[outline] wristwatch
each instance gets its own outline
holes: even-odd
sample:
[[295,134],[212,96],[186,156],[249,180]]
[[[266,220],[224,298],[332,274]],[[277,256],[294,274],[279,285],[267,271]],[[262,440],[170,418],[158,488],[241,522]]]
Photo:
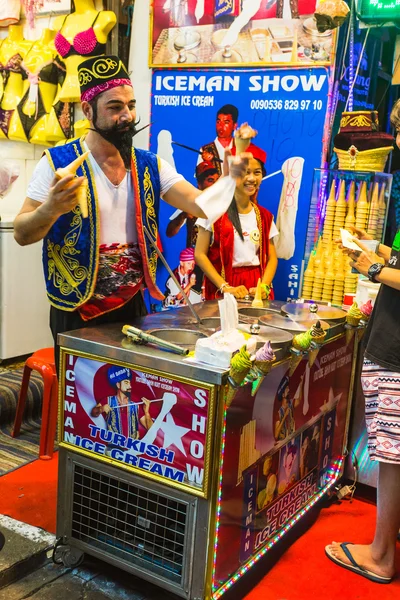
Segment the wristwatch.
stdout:
[[368,270],[368,279],[372,282],[376,283],[376,276],[379,275],[382,270],[385,266],[384,264],[380,263],[375,263],[370,266]]

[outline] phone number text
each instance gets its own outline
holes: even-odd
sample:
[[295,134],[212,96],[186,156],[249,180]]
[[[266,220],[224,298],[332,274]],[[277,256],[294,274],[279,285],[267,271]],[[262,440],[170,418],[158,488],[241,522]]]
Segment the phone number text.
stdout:
[[296,111],[317,110],[315,111],[322,110],[323,106],[322,100],[299,100],[293,99],[283,100],[269,99],[271,100],[263,99],[252,99],[250,105],[250,109],[261,110],[292,110]]

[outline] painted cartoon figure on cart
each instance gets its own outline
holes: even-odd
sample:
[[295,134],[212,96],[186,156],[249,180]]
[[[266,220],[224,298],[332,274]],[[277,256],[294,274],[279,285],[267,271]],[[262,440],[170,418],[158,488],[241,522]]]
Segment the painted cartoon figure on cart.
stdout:
[[301,399],[301,395],[296,393],[295,397],[291,400],[290,395],[289,375],[285,375],[279,385],[277,392],[277,397],[281,405],[278,412],[278,419],[275,424],[275,439],[280,442],[295,433],[296,427],[294,415],[294,410],[300,403]]
[[142,402],[144,415],[139,418],[139,405],[142,403],[131,403],[131,381],[132,375],[130,369],[116,365],[108,368],[108,380],[110,385],[114,386],[116,391],[115,395],[107,397],[107,404],[98,403],[91,411],[91,416],[96,417],[103,415],[107,423],[107,430],[120,434],[133,439],[139,439],[139,423],[148,431],[153,425],[153,420],[150,415],[150,401],[143,397]]

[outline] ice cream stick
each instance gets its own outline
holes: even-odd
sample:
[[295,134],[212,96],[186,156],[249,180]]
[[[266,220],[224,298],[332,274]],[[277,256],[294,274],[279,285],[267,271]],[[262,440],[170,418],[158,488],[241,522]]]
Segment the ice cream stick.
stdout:
[[252,307],[255,308],[262,308],[263,306],[262,296],[261,279],[258,279],[258,281],[255,296],[253,301],[252,302]]
[[[77,170],[83,163],[87,158],[91,151],[87,151],[78,157],[67,166],[56,170],[55,175],[60,179],[69,175],[75,175]],[[81,185],[77,192],[78,203],[80,207],[83,219],[88,217],[87,189],[87,180],[81,183]]]

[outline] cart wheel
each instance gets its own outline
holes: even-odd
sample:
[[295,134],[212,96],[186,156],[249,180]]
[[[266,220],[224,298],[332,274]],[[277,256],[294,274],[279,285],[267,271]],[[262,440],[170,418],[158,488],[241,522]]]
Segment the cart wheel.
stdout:
[[84,553],[76,548],[70,546],[70,545],[63,543],[63,538],[60,538],[55,544],[53,551],[52,557],[53,563],[58,565],[62,565],[67,568],[76,568],[83,562],[84,558]]

